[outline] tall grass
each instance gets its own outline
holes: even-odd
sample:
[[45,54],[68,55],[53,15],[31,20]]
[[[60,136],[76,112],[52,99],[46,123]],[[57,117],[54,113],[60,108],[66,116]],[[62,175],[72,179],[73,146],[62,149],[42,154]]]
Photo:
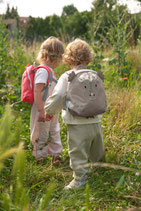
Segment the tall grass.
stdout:
[[[0,172],[1,176],[0,185],[0,211],[24,210],[28,211],[50,210],[48,211],[65,210],[123,210],[129,207],[137,207],[141,206],[141,190],[140,186],[141,182],[141,177],[136,175],[132,172],[104,167],[90,171],[89,178],[89,186],[75,190],[65,192],[63,189],[65,185],[69,183],[72,178],[72,172],[69,166],[69,161],[67,143],[67,129],[60,116],[60,121],[61,129],[60,133],[63,146],[62,161],[62,165],[58,167],[53,167],[51,158],[47,158],[42,165],[37,165],[31,153],[32,147],[29,138],[29,129],[30,107],[20,102],[16,104],[18,98],[20,100],[20,84],[21,74],[27,61],[31,64],[37,53],[40,43],[36,43],[32,46],[23,46],[24,52],[17,48],[14,56],[11,50],[11,58],[16,58],[13,68],[8,70],[14,77],[8,79],[8,83],[14,87],[14,93],[9,88],[5,93],[1,95],[2,113],[5,108],[5,112],[0,120]],[[117,79],[115,74],[114,68],[103,62],[105,78],[106,91],[108,99],[108,107],[107,111],[103,116],[102,124],[104,136],[105,148],[105,160],[109,163],[121,165],[130,168],[141,169],[141,147],[140,143],[141,137],[141,106],[140,81],[132,77],[132,86],[126,86],[122,88],[115,83]],[[130,52],[128,59],[139,58],[134,63],[135,73],[138,69],[140,74],[140,68],[138,64],[140,56],[138,51]],[[55,70],[58,77],[65,71],[70,68],[62,63]],[[12,113],[9,106],[4,106],[9,99],[13,111]],[[110,48],[104,55],[112,57]],[[28,60],[22,60],[23,56]]]
[[132,68],[132,72],[133,70],[134,75],[139,76],[137,75],[141,76],[141,42],[139,42],[138,46],[134,47],[131,48],[128,55],[128,59],[133,62],[131,62]]
[[[130,156],[132,156],[132,152],[136,150],[136,156],[138,160],[141,159],[141,157],[140,153],[141,147],[138,146],[138,144],[141,139],[141,97],[138,91],[137,85],[133,88],[129,89],[121,89],[123,90],[116,89],[109,92],[108,93],[108,110],[103,122],[104,122],[105,132],[106,143],[107,147],[110,152],[109,155],[113,154],[114,158],[115,159],[113,160],[118,162],[123,158],[126,153],[131,153]],[[108,157],[108,152],[107,155]]]
[[[7,211],[14,210],[18,211],[19,210],[26,211],[30,211],[31,210],[29,198],[29,191],[25,186],[24,188],[25,172],[25,166],[26,160],[25,153],[23,149],[23,143],[20,143],[20,135],[19,131],[20,125],[20,121],[18,121],[17,128],[16,126],[13,130],[12,126],[15,122],[14,115],[13,117],[10,107],[7,104],[4,115],[0,121],[0,171],[1,177],[3,172],[5,172],[6,175],[6,170],[4,171],[3,170],[6,166],[5,161],[9,158],[13,157],[12,162],[13,163],[12,168],[12,179],[10,185],[5,188],[4,188],[0,197],[0,210]],[[54,185],[52,184],[46,192],[41,198],[36,210],[39,211],[47,210],[47,207],[52,193],[54,189]],[[19,142],[18,146],[13,146],[13,144]],[[7,168],[11,168],[11,167],[7,165]]]

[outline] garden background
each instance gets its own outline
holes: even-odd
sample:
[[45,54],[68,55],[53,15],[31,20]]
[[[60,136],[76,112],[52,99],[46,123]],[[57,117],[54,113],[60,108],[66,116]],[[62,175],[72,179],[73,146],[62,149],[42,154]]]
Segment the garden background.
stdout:
[[[130,14],[125,6],[119,6],[115,0],[95,0],[91,11],[79,12],[73,5],[65,6],[61,16],[54,15],[46,17],[45,19],[29,17],[26,26],[21,27],[20,20],[17,9],[7,6],[6,14],[1,17],[0,22],[0,211],[22,210],[23,211],[38,211],[87,210],[126,210],[129,208],[137,208],[141,207],[141,13],[135,14]],[[27,64],[31,64],[35,61],[41,42],[49,36],[58,36],[63,42],[65,47],[67,43],[78,37],[87,41],[90,45],[95,54],[94,61],[88,66],[96,71],[101,70],[104,74],[105,78],[104,83],[108,101],[108,107],[106,112],[103,116],[102,123],[104,137],[105,151],[105,162],[90,170],[88,184],[87,186],[75,190],[63,191],[64,186],[70,182],[72,178],[72,172],[69,166],[69,161],[67,143],[67,135],[66,126],[62,121],[60,115],[61,137],[63,148],[62,159],[63,163],[57,167],[52,165],[52,158],[47,158],[42,165],[37,164],[32,155],[32,148],[29,137],[30,133],[29,125],[31,105],[21,102],[20,96],[21,90],[21,82],[22,74]],[[58,78],[64,72],[70,68],[62,62],[55,70]],[[16,27],[14,31],[7,25],[5,21],[10,19],[16,20]]]

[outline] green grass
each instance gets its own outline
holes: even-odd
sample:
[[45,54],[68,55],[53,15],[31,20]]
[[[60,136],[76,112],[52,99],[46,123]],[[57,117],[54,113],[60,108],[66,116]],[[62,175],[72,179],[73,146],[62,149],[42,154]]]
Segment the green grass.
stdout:
[[[76,190],[71,190],[67,191],[63,189],[72,179],[72,171],[69,167],[69,159],[67,151],[67,130],[60,117],[62,143],[64,148],[62,155],[63,163],[58,167],[52,166],[52,161],[50,157],[45,160],[43,164],[37,164],[31,153],[32,147],[29,138],[29,125],[30,107],[25,105],[18,114],[18,115],[22,117],[22,124],[20,138],[24,142],[26,158],[24,165],[24,170],[23,187],[27,190],[30,200],[28,209],[35,211],[40,203],[43,196],[49,189],[51,184],[55,184],[47,206],[46,210],[88,210],[122,210],[131,207],[141,207],[141,176],[131,171],[118,169],[114,169],[111,167],[105,167],[90,169],[88,184],[89,188],[83,187]],[[125,128],[119,127],[117,121],[122,116],[115,117],[116,112],[110,108],[116,109],[116,101],[114,106],[111,102],[107,111],[104,115],[102,125],[103,123],[103,128],[105,144],[105,162],[112,164],[116,164],[136,169],[141,169],[141,157],[140,150],[141,152],[140,139],[140,128],[138,124],[130,128],[128,124],[123,124]],[[13,188],[16,177],[11,172],[13,164],[13,158],[9,158],[5,162],[0,183],[1,183],[1,193],[5,192],[5,190],[9,193],[11,188]],[[141,116],[136,115],[137,120]],[[127,110],[122,108],[122,114],[124,114],[123,110]],[[14,208],[14,210],[20,210],[15,208]],[[114,97],[116,98],[116,93]],[[16,110],[15,113],[17,115]]]
[[[61,127],[60,133],[63,146],[62,159],[63,163],[59,166],[53,166],[51,157],[48,157],[43,164],[37,164],[32,155],[32,146],[29,138],[30,132],[29,128],[30,110],[30,105],[22,103],[13,104],[12,108],[12,113],[8,110],[5,120],[3,127],[0,127],[0,158],[9,149],[16,147],[15,153],[0,162],[3,166],[0,173],[0,211],[10,211],[14,210],[33,211],[60,211],[65,210],[69,211],[98,210],[106,211],[125,210],[131,207],[141,207],[141,176],[136,172],[141,171],[141,108],[140,81],[135,81],[136,86],[121,88],[118,87],[112,82],[117,79],[110,76],[111,70],[106,62],[104,65],[106,91],[108,100],[108,107],[106,112],[103,116],[102,123],[104,137],[105,151],[105,161],[109,166],[90,169],[88,180],[88,186],[80,188],[76,190],[64,190],[64,186],[68,184],[72,179],[72,171],[69,166],[69,160],[67,142],[67,132],[66,125],[62,122],[61,115],[59,119]],[[66,70],[69,69],[66,65],[62,64],[55,70],[58,77]],[[23,152],[19,146],[19,142],[23,142],[24,146],[25,158]],[[117,168],[113,168],[112,164],[118,165]],[[128,167],[129,169],[122,169],[122,167]],[[4,121],[1,119],[0,124]],[[136,169],[135,173],[132,169]],[[26,199],[23,204],[24,199]]]

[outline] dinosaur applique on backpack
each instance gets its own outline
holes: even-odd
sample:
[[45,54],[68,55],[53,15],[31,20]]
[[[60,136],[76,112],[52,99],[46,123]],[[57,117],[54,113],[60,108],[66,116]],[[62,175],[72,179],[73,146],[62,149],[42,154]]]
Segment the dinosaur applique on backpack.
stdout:
[[44,102],[46,99],[48,91],[48,88],[51,84],[53,80],[56,84],[57,82],[57,80],[53,78],[53,72],[48,66],[44,65],[40,66],[36,66],[35,64],[32,65],[27,65],[24,72],[22,77],[21,90],[21,101],[28,103],[33,104],[34,100],[34,80],[36,71],[40,68],[43,68],[47,70],[48,74],[48,78],[47,83],[44,87],[42,91],[44,91],[43,100]]
[[96,71],[91,70],[87,69],[83,70],[70,71],[68,74],[68,84],[67,97],[67,101],[66,105],[68,109],[73,116],[89,117],[93,117],[96,115],[104,113],[106,111],[107,103],[105,91],[103,81],[104,77],[101,71],[96,72]]

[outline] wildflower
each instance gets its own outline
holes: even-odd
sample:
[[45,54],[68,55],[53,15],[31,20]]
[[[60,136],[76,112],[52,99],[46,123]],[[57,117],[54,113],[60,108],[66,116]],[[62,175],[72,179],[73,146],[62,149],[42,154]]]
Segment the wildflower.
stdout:
[[125,77],[122,79],[126,80],[129,78]]
[[141,174],[138,172],[136,172],[136,176],[139,176]]

